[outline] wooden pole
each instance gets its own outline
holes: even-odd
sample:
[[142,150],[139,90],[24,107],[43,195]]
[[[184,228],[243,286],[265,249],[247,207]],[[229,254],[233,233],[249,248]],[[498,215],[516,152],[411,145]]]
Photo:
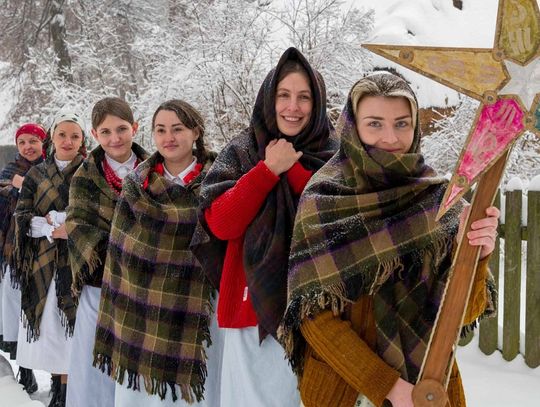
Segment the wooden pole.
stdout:
[[[463,320],[475,275],[480,249],[469,245],[465,233],[455,256],[445,295],[438,314],[419,380],[413,391],[413,400],[415,407],[445,407],[449,401],[446,392],[447,379],[453,360],[453,353],[458,340]],[[467,221],[465,231],[469,231],[471,223],[485,217],[485,210],[493,203],[505,166],[509,151],[509,149],[479,180]],[[445,321],[439,325],[438,321]]]
[[525,362],[529,367],[534,368],[540,366],[540,191],[528,191],[528,209],[527,228],[528,232],[527,241],[527,260],[526,313],[525,342]]
[[[490,355],[498,349],[498,318],[487,318],[480,321],[479,338],[479,346],[483,353],[487,355]],[[500,236],[497,236],[495,244],[495,248],[490,259],[489,265],[494,281],[497,292],[499,291],[499,280],[500,258]],[[501,193],[499,188],[494,204],[497,208],[501,209],[500,200]]]

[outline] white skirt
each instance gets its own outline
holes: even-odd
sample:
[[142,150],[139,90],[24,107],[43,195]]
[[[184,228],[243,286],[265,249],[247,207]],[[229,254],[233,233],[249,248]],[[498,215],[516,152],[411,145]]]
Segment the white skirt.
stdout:
[[54,374],[67,374],[71,350],[72,338],[66,335],[66,329],[62,326],[60,311],[57,306],[57,301],[54,277],[49,288],[45,305],[40,326],[40,335],[38,340],[30,342],[27,341],[27,329],[23,328],[22,320],[19,324],[18,341],[16,363],[20,366],[31,369],[42,370]]
[[170,389],[168,387],[165,399],[163,400],[157,395],[149,395],[144,388],[144,383],[142,377],[140,382],[141,386],[141,391],[135,391],[127,388],[128,383],[127,372],[125,375],[123,384],[116,383],[115,396],[115,407],[221,407],[228,407],[228,405],[220,404],[220,390],[221,370],[223,346],[223,332],[218,328],[216,315],[214,313],[210,325],[210,333],[212,341],[212,345],[206,349],[207,359],[207,377],[205,383],[204,401],[189,404],[181,398],[181,391],[178,385],[176,385],[176,393],[178,398],[174,403]]
[[21,311],[21,293],[19,288],[15,289],[12,287],[10,269],[8,266],[1,285],[2,294],[1,295],[2,330],[3,334],[3,340],[7,342],[16,342],[18,338],[18,333]]
[[[2,277],[2,279],[0,282],[0,335],[4,336],[3,335],[3,324],[2,299],[2,291],[4,283]],[[0,265],[1,268],[3,266],[1,265]]]
[[221,386],[221,407],[296,407],[300,406],[300,395],[298,389],[298,381],[287,360],[283,349],[277,341],[268,335],[259,346],[259,339],[258,326],[239,329],[223,328],[224,334],[224,349]]
[[73,338],[72,339],[72,347],[77,350],[72,352],[69,364],[66,407],[114,407],[114,398],[115,384],[114,380],[98,369],[92,366],[96,327],[101,292],[101,288],[84,286],[80,295]]

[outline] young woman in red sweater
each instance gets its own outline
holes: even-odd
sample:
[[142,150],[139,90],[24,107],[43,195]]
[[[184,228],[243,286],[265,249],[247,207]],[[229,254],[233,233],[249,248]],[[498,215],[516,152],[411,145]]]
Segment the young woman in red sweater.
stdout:
[[323,79],[309,64],[298,50],[290,47],[281,57],[275,69],[269,72],[259,91],[249,127],[225,147],[210,170],[201,188],[201,222],[192,242],[192,249],[202,264],[208,277],[220,292],[217,311],[219,325],[224,334],[224,351],[221,390],[221,406],[300,406],[297,381],[285,359],[283,350],[275,339],[277,327],[283,314],[286,298],[287,263],[291,236],[298,199],[309,178],[331,157],[338,144],[331,136],[332,130],[326,112],[326,95]]

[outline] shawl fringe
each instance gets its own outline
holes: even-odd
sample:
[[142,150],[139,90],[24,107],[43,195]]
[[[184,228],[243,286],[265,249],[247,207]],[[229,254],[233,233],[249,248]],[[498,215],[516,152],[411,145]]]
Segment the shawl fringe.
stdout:
[[[143,375],[130,369],[120,366],[116,366],[111,357],[102,354],[98,354],[94,356],[93,366],[105,373],[122,386],[126,373],[128,381],[127,388],[136,391],[141,391],[141,376],[142,378],[144,387],[147,393],[153,395],[158,395],[162,401],[165,399],[168,389],[170,389],[173,402],[178,399],[176,388],[177,383],[163,380],[147,375]],[[194,369],[193,374],[197,379],[195,383],[187,384],[178,384],[182,399],[191,404],[196,401],[199,402],[204,399],[204,385],[207,375],[207,369],[204,363]]]
[[71,289],[73,297],[77,303],[80,296],[81,292],[87,281],[91,280],[93,275],[96,268],[102,265],[102,261],[99,255],[96,251],[93,251],[89,260],[90,261],[85,262],[86,266],[80,272],[73,276],[74,278]]
[[[305,343],[300,332],[300,325],[307,318],[311,319],[324,310],[331,310],[336,317],[342,315],[347,305],[354,303],[359,298],[351,298],[345,282],[326,286],[317,292],[313,291],[308,295],[303,295],[290,303],[284,318],[277,331],[277,336],[289,359],[293,370],[298,376],[302,377],[305,349]],[[366,276],[363,280],[363,285],[358,292],[373,296],[381,286],[395,273],[400,280],[404,278],[405,268],[401,259],[397,257],[380,262],[379,266],[373,277]],[[413,256],[424,259],[427,255],[435,259],[435,264],[451,250],[451,245],[448,238],[434,239],[433,244],[416,252]],[[366,275],[371,271],[365,270]],[[435,273],[436,269],[430,271]],[[470,329],[466,327],[462,329]]]

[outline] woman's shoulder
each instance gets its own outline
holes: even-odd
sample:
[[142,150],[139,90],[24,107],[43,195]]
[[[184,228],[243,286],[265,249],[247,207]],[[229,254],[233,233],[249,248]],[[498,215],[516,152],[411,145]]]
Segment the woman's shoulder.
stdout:
[[49,160],[45,160],[39,164],[32,166],[27,173],[25,177],[26,180],[26,178],[33,179],[39,179],[45,177],[47,173],[47,169],[48,169],[50,165],[54,165],[54,162],[51,163]]
[[242,152],[247,153],[247,151],[255,149],[256,144],[254,134],[251,128],[246,128],[238,134],[232,138],[229,142],[227,142],[219,153],[217,159],[221,157],[226,154],[232,155],[233,154],[242,154]]
[[344,183],[345,176],[342,165],[345,159],[339,150],[317,171],[316,171],[310,179],[304,190],[303,195],[307,195],[315,193],[322,193],[326,191],[331,194],[332,185],[338,186]]

